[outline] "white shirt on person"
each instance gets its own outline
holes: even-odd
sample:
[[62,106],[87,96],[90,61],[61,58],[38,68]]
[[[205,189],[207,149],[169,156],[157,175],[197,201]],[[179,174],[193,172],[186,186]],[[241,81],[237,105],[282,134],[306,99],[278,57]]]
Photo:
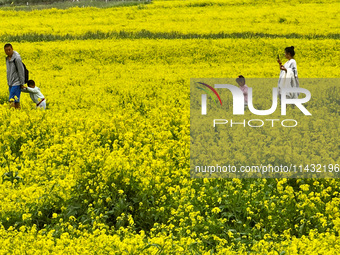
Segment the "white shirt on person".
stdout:
[[43,99],[44,99],[44,97],[40,90],[36,85],[34,88],[26,87],[21,90],[23,92],[30,93],[30,96],[33,102],[37,104]]
[[[289,68],[293,72],[296,84],[297,84],[297,87],[299,87],[298,74],[297,68],[297,64],[295,59],[289,59],[284,65],[284,67],[288,70]],[[278,84],[280,84],[282,77],[283,79],[286,75],[286,72],[283,70],[281,70],[280,73]]]
[[[284,65],[287,71],[281,70],[280,75],[278,82],[278,94],[281,95],[281,91],[284,87],[288,88],[292,88],[293,87],[298,88],[299,86],[299,81],[298,76],[297,65],[295,59],[289,59]],[[291,92],[287,94],[288,99],[289,98],[298,98],[299,94],[300,93],[295,92]]]

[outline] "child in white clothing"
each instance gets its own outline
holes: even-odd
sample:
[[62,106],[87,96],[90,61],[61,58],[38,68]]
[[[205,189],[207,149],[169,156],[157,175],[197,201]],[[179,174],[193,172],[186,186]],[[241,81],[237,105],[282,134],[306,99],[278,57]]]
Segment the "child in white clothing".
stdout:
[[41,93],[39,88],[36,85],[35,87],[35,83],[33,80],[29,80],[27,83],[28,87],[23,87],[22,85],[21,90],[23,92],[30,93],[30,96],[33,102],[36,103],[36,108],[41,108],[46,109],[46,100],[42,93]]
[[245,83],[245,79],[244,76],[240,75],[239,75],[237,79],[236,80],[236,81],[239,85],[242,92],[243,92],[244,98],[244,107],[246,108],[248,105],[248,87]]

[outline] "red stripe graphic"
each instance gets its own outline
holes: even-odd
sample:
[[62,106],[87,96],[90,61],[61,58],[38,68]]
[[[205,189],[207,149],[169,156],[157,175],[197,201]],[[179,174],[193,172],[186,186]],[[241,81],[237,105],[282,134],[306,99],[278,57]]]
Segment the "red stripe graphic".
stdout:
[[222,105],[222,102],[219,95],[215,89],[209,85],[201,82],[198,82],[198,83],[203,85],[207,87],[215,93],[219,100],[221,105]]

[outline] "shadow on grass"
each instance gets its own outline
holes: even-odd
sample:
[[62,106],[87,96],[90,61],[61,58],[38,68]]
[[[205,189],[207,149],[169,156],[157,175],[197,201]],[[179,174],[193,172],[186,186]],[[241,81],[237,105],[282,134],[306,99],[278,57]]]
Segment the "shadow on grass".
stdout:
[[331,33],[323,35],[319,34],[309,34],[305,35],[293,33],[289,34],[279,34],[257,33],[250,32],[240,33],[226,33],[222,32],[218,33],[203,34],[197,33],[190,33],[186,34],[175,31],[171,32],[153,32],[143,29],[143,30],[136,32],[119,31],[103,32],[99,31],[93,32],[89,32],[79,35],[65,34],[67,35],[49,34],[29,33],[18,35],[6,35],[0,36],[0,41],[22,42],[23,41],[29,42],[50,41],[78,40],[97,39],[212,39],[235,38],[243,39],[256,38],[277,38],[300,39],[340,39],[340,34],[335,33]]
[[38,1],[32,0],[0,0],[0,10],[28,11],[47,9],[53,8],[62,9],[66,9],[76,7],[80,7],[82,8],[87,7],[108,8],[115,7],[132,6],[139,5],[142,9],[144,4],[149,4],[153,0],[124,0],[126,1],[118,0],[78,0],[80,1],[74,0],[52,1],[36,0]]

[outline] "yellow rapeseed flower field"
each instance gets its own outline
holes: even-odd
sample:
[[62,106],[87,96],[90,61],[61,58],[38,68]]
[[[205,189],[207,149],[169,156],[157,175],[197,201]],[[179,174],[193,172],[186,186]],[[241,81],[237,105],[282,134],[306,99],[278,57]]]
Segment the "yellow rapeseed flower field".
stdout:
[[[241,74],[247,77],[278,78],[277,53],[283,59],[284,47],[295,45],[299,78],[339,78],[340,36],[338,1],[314,0],[305,1],[267,0],[187,0],[183,1],[153,1],[148,4],[103,9],[91,8],[50,9],[29,11],[0,10],[0,40],[2,44],[9,43],[19,52],[33,79],[46,98],[47,110],[37,110],[28,95],[21,94],[21,111],[8,108],[8,91],[5,60],[0,67],[0,254],[161,254],[336,254],[340,248],[340,183],[338,179],[190,179],[190,78],[205,77],[236,77]],[[339,132],[340,86],[326,86],[311,89],[312,94],[323,99],[310,105],[314,114],[324,117],[303,127],[306,135],[292,132],[292,139],[298,139],[299,143],[283,142],[277,130],[253,132],[255,139],[250,143],[245,139],[241,147],[247,146],[252,153],[245,156],[235,149],[230,155],[245,164],[260,157],[265,163],[281,159],[285,150],[285,161],[297,161],[306,163],[311,160],[339,164]],[[276,137],[275,145],[282,143],[281,153],[271,148],[268,136]],[[242,137],[241,130],[235,137]]]

